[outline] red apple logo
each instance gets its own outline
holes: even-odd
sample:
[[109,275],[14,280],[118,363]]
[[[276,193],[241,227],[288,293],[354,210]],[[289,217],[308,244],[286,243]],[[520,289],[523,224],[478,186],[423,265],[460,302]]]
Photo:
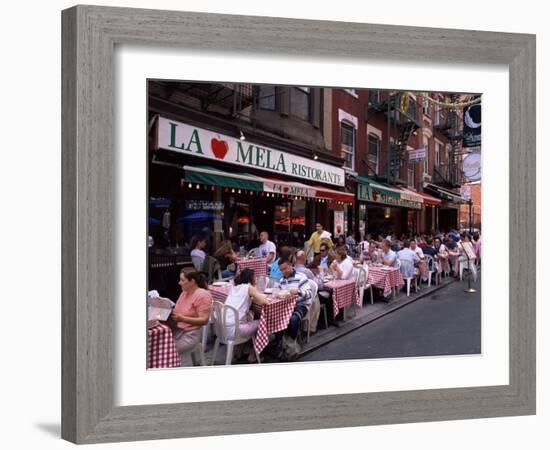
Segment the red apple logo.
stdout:
[[211,145],[212,151],[214,155],[217,159],[224,159],[229,149],[228,147],[228,143],[226,141],[213,138],[211,141]]
[[342,232],[342,228],[339,224],[338,226],[337,224],[336,229],[337,234],[340,234]]
[[283,190],[286,194],[289,190],[289,187],[284,187]]

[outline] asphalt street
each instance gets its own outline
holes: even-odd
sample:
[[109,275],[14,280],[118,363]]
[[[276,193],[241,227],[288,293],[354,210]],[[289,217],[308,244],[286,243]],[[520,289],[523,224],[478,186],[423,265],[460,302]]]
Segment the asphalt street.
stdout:
[[424,356],[475,354],[481,353],[481,283],[471,284],[477,289],[477,293],[464,293],[467,283],[457,281],[426,297],[416,301],[329,343],[324,346],[301,357],[299,361],[316,361]]

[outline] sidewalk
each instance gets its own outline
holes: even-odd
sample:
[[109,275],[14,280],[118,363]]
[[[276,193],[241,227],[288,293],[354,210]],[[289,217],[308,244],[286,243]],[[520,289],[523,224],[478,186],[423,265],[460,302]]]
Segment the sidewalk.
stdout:
[[[305,334],[302,344],[302,348],[298,357],[301,357],[363,326],[388,314],[450,285],[456,281],[453,277],[442,279],[442,283],[434,287],[433,283],[429,288],[426,284],[422,284],[418,292],[414,292],[414,288],[411,289],[411,293],[408,298],[405,292],[401,291],[397,298],[387,303],[383,301],[376,301],[371,305],[369,293],[365,291],[364,304],[362,308],[357,307],[355,311],[353,306],[348,307],[347,316],[347,321],[338,321],[339,327],[331,326],[326,329],[322,329],[311,335],[309,342],[305,342]],[[225,361],[226,350],[226,346],[220,346],[216,359],[215,365],[223,365]],[[206,365],[211,365],[212,361],[213,339],[209,340],[205,354]],[[278,362],[278,360],[262,354],[266,363]],[[320,317],[320,323],[324,320]]]

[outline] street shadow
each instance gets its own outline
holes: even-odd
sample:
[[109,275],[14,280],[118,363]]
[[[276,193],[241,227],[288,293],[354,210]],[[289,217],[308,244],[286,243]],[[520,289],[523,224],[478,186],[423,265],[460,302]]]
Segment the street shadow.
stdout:
[[61,424],[59,423],[38,423],[40,424],[36,424],[36,427],[45,433],[57,438],[61,438]]

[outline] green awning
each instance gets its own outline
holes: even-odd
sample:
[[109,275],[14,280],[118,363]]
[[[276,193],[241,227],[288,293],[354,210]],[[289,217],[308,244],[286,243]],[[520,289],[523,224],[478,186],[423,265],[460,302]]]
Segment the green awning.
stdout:
[[234,174],[205,166],[199,166],[195,167],[189,166],[184,166],[186,182],[213,185],[246,190],[263,191],[263,182],[259,178],[249,174],[244,173]]
[[389,196],[397,198],[401,198],[401,194],[399,190],[386,185],[382,183],[368,177],[359,176],[355,176],[355,178],[359,183],[367,185],[372,189],[372,191],[380,194]]

